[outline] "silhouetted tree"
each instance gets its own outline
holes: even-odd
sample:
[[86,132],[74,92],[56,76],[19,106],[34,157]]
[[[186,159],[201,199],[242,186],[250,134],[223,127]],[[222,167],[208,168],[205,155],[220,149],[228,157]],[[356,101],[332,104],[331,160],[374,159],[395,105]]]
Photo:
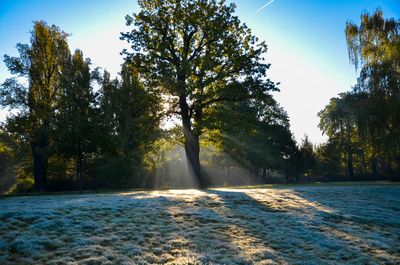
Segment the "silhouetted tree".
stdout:
[[353,95],[349,93],[342,93],[339,98],[332,98],[329,104],[318,114],[320,118],[320,122],[319,126],[323,132],[327,134],[331,138],[336,138],[338,139],[337,143],[339,143],[347,158],[347,174],[349,179],[354,179],[354,167],[353,162],[355,139],[357,136],[357,113],[356,102]]
[[158,138],[160,134],[161,105],[158,95],[149,90],[140,78],[139,73],[133,65],[124,63],[120,75],[121,79],[110,80],[109,74],[105,71],[102,80],[102,86],[100,90],[100,99],[99,103],[101,112],[104,143],[102,153],[104,157],[100,161],[99,169],[97,174],[109,178],[107,175],[114,174],[114,183],[115,187],[119,187],[124,184],[129,186],[143,184],[146,180],[144,171],[146,154],[152,150],[153,144]]
[[62,77],[62,89],[56,115],[56,127],[54,135],[57,147],[57,152],[67,158],[72,158],[75,160],[76,174],[79,190],[82,191],[83,187],[83,167],[86,156],[92,153],[96,152],[97,148],[100,144],[97,137],[101,128],[97,126],[98,118],[98,112],[95,107],[96,105],[96,99],[91,84],[90,61],[89,59],[84,60],[82,52],[77,49],[72,57],[69,65],[67,65]]
[[249,169],[255,176],[261,176],[265,182],[267,170],[279,170],[290,175],[294,173],[293,168],[293,163],[297,149],[296,145],[289,128],[289,122],[287,114],[277,103],[271,96],[261,100],[254,99],[237,102],[226,102],[220,103],[214,108],[215,114],[206,121],[210,129],[215,130],[219,133],[212,134],[212,141],[217,142],[223,152],[229,155],[237,164]]
[[54,109],[56,108],[61,90],[60,79],[70,55],[67,43],[67,34],[62,31],[56,26],[48,26],[44,21],[39,21],[34,23],[30,44],[16,44],[19,52],[19,57],[12,57],[5,55],[4,60],[10,72],[16,76],[25,78],[26,83],[19,83],[16,78],[7,79],[2,85],[0,92],[1,104],[3,107],[15,108],[20,112],[14,116],[9,118],[14,125],[13,127],[24,134],[31,147],[32,156],[34,171],[34,185],[36,190],[44,190],[45,188],[48,160],[50,153],[50,134],[53,127],[52,121],[54,116]]
[[234,4],[226,5],[224,1],[206,0],[160,1],[140,0],[139,5],[141,9],[139,13],[126,17],[128,25],[134,25],[132,31],[122,34],[122,38],[131,43],[132,51],[125,51],[130,62],[135,65],[154,89],[167,96],[170,108],[169,112],[177,114],[181,118],[184,137],[184,144],[190,173],[199,181],[200,187],[205,185],[201,173],[199,155],[200,149],[199,138],[204,131],[204,121],[207,115],[211,115],[209,109],[218,102],[225,101],[237,101],[246,98],[260,96],[269,90],[275,89],[274,83],[264,77],[269,66],[263,60],[266,50],[266,45],[258,42],[257,38],[252,35],[250,30],[233,15],[235,8]]
[[315,172],[316,160],[315,156],[314,147],[312,143],[310,141],[307,135],[305,135],[301,143],[300,148],[302,167],[303,174],[307,177],[307,182],[309,183],[310,182],[310,178]]

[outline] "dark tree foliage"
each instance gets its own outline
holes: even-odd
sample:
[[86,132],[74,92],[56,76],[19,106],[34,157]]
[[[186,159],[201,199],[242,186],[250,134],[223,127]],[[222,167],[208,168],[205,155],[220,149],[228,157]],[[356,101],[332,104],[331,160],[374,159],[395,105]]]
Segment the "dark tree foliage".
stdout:
[[52,140],[50,136],[53,127],[52,120],[61,90],[61,82],[60,78],[70,57],[70,54],[66,39],[68,35],[55,26],[49,26],[42,21],[34,23],[30,44],[17,44],[19,57],[4,56],[4,61],[11,73],[18,77],[22,77],[27,81],[27,85],[21,83],[15,78],[7,79],[2,85],[0,92],[0,102],[3,107],[14,108],[18,109],[18,114],[10,117],[8,123],[12,124],[13,129],[23,134],[30,145],[31,149],[34,171],[35,189],[41,191],[45,189],[48,161],[50,154],[50,145]]
[[[381,10],[377,9],[372,15],[366,12],[361,15],[361,24],[357,25],[350,21],[347,22],[345,32],[351,62],[360,73],[357,84],[353,88],[351,92],[341,94],[336,98],[331,99],[330,103],[319,114],[321,119],[320,128],[328,135],[329,140],[325,147],[321,147],[320,158],[324,165],[329,167],[334,166],[332,157],[339,156],[339,164],[336,172],[345,171],[348,179],[370,178],[377,179],[382,177],[400,180],[400,65],[400,21],[395,19],[385,19]],[[328,153],[327,150],[335,150],[337,153]]]
[[213,141],[217,142],[223,152],[236,161],[237,164],[249,169],[256,176],[261,176],[262,180],[266,182],[267,171],[274,170],[280,171],[284,173],[288,182],[289,180],[289,175],[294,175],[298,150],[289,128],[289,122],[287,114],[276,102],[271,96],[261,100],[250,99],[238,102],[224,102],[217,105],[214,109],[215,113],[206,121],[209,125],[209,129],[217,130],[218,134],[213,134]]
[[307,182],[309,183],[310,181],[310,177],[315,174],[316,160],[314,148],[313,144],[310,141],[307,135],[305,135],[305,136],[301,143],[299,153],[300,151],[301,160],[302,164],[302,168],[301,170],[303,173],[307,178]]
[[262,60],[266,50],[266,44],[258,42],[257,38],[250,31],[237,17],[233,15],[235,8],[234,4],[226,5],[224,1],[206,0],[160,1],[140,0],[139,5],[141,9],[139,13],[126,17],[127,25],[133,25],[132,31],[122,34],[122,38],[128,41],[133,48],[129,51],[125,51],[128,60],[136,66],[153,88],[157,89],[170,100],[170,112],[178,115],[181,120],[184,137],[184,143],[190,175],[194,176],[199,182],[200,187],[205,185],[201,173],[199,155],[200,150],[199,139],[205,128],[204,120],[215,104],[222,101],[239,101],[250,97],[264,96],[266,91],[275,89],[274,83],[264,77],[269,66]]
[[[96,171],[105,186],[117,187],[142,186],[146,184],[145,159],[146,154],[152,150],[154,141],[159,137],[160,133],[161,105],[158,95],[151,92],[140,78],[139,72],[130,64],[125,63],[122,67],[121,74],[121,79],[110,80],[109,73],[105,72],[102,79],[100,102],[101,115],[103,122],[102,126],[104,134],[102,157],[99,161],[99,166]],[[113,175],[115,179],[107,180],[109,175]]]
[[[119,78],[111,81],[107,73],[100,79],[98,69],[90,70],[90,59],[84,59],[82,52],[78,50],[71,56],[67,43],[67,35],[56,26],[49,26],[42,21],[35,22],[30,45],[17,44],[20,57],[10,57],[6,55],[4,60],[10,71],[16,77],[8,79],[0,86],[0,104],[14,111],[8,117],[1,132],[0,153],[2,159],[0,184],[9,186],[5,178],[12,173],[14,184],[8,191],[29,191],[29,185],[33,183],[35,191],[95,188],[99,187],[106,188],[112,187],[125,188],[141,185],[146,175],[146,156],[159,134],[159,125],[161,114],[161,106],[159,97],[150,91],[140,77],[140,73],[130,65],[124,64]],[[94,91],[95,81],[101,81],[100,93]]]
[[99,118],[99,112],[96,108],[96,96],[93,91],[91,82],[90,61],[89,59],[84,60],[82,52],[77,49],[72,57],[69,65],[67,65],[62,77],[62,93],[61,91],[59,102],[55,116],[55,128],[54,137],[56,144],[57,153],[67,159],[71,159],[75,160],[76,170],[76,176],[78,183],[79,190],[82,191],[83,187],[83,168],[86,157],[95,153],[101,144],[99,136],[101,127],[98,126]]

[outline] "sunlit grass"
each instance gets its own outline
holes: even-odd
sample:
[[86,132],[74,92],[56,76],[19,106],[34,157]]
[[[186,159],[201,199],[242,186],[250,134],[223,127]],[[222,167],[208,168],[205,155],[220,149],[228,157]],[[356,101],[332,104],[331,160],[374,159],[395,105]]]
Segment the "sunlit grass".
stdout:
[[285,188],[262,188],[240,189],[226,188],[203,190],[196,189],[144,191],[129,191],[114,193],[4,198],[0,200],[0,264],[6,264],[210,264],[296,264],[302,262],[317,264],[362,264],[381,263],[395,264],[400,262],[399,247],[400,222],[398,216],[400,209],[400,186],[380,182],[373,185],[335,185],[293,186]]
[[320,182],[304,183],[300,183],[278,184],[271,184],[253,185],[233,186],[229,186],[225,188],[243,189],[262,188],[283,188],[300,187],[305,186],[303,187],[312,186],[360,186],[381,185],[400,185],[400,182],[394,182],[383,180],[385,181],[370,181],[344,182],[336,181],[338,182]]

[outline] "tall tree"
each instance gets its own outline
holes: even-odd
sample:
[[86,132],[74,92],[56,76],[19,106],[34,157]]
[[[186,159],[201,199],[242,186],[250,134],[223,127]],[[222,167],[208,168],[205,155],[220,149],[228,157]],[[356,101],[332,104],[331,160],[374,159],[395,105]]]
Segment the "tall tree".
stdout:
[[154,91],[150,91],[139,77],[140,75],[136,68],[131,64],[123,63],[119,78],[111,80],[108,72],[104,72],[100,93],[100,108],[102,120],[101,123],[104,138],[102,147],[105,160],[101,166],[100,176],[110,173],[115,176],[115,180],[114,187],[120,187],[123,185],[143,185],[145,181],[145,156],[153,147],[154,141],[158,138],[160,131],[161,106],[159,97]]
[[126,17],[127,25],[134,25],[132,31],[122,34],[122,38],[131,43],[133,51],[124,51],[128,56],[128,60],[136,66],[146,79],[150,81],[152,87],[159,89],[162,94],[166,95],[170,102],[170,112],[178,115],[181,119],[184,138],[184,143],[190,175],[194,176],[202,187],[206,185],[201,174],[199,155],[200,150],[199,139],[205,128],[204,119],[209,113],[209,109],[218,102],[227,100],[236,101],[251,97],[264,96],[266,91],[275,89],[274,83],[264,77],[269,65],[262,60],[267,48],[264,43],[259,43],[256,37],[252,35],[250,30],[233,14],[235,9],[234,4],[226,5],[225,1],[205,0],[138,0],[141,9],[139,13]]
[[320,122],[319,126],[322,131],[327,134],[329,138],[337,138],[339,143],[347,158],[347,174],[349,179],[354,179],[354,173],[353,159],[354,153],[354,137],[357,132],[357,117],[356,102],[354,96],[350,93],[343,93],[337,98],[332,98],[327,106],[317,114],[320,118]]
[[316,160],[315,156],[314,147],[307,135],[305,135],[301,143],[300,148],[301,159],[303,166],[302,170],[305,176],[306,174],[307,178],[307,181],[309,184],[310,180],[310,176],[315,172]]
[[45,188],[48,159],[50,153],[49,146],[51,141],[50,134],[55,109],[57,105],[60,92],[60,77],[70,57],[70,52],[66,40],[68,35],[55,26],[48,26],[44,21],[39,21],[34,23],[30,44],[16,44],[19,52],[19,57],[4,56],[4,61],[11,73],[19,77],[22,77],[28,82],[24,83],[19,83],[16,77],[8,79],[2,84],[0,92],[1,105],[6,107],[18,109],[18,114],[10,118],[21,130],[25,135],[30,144],[31,148],[34,170],[34,185],[36,190],[44,190]]
[[58,152],[68,158],[73,158],[75,161],[77,178],[79,190],[82,191],[83,187],[83,167],[85,159],[87,155],[96,151],[99,141],[96,142],[99,128],[97,125],[98,117],[96,107],[95,95],[91,86],[90,59],[84,60],[81,50],[76,50],[71,59],[71,61],[63,73],[62,80],[62,92],[60,96],[60,102],[57,109],[56,120],[56,129],[55,136],[58,149]]
[[158,135],[160,116],[160,100],[157,94],[155,94],[148,90],[140,79],[139,74],[136,68],[129,64],[123,64],[121,72],[121,80],[114,94],[115,115],[117,123],[117,131],[123,142],[123,153],[126,155],[132,155],[133,152],[141,159],[146,151],[148,145],[155,141]]
[[237,102],[220,102],[214,109],[215,114],[205,121],[210,129],[216,130],[218,133],[211,134],[211,141],[216,142],[220,149],[238,164],[249,169],[254,175],[259,176],[261,172],[264,181],[267,174],[267,169],[279,170],[283,171],[288,170],[296,152],[297,148],[289,128],[289,120],[287,114],[271,96],[264,100],[254,99]]
[[367,96],[367,111],[365,116],[366,124],[362,128],[373,142],[373,146],[389,161],[394,161],[398,168],[397,177],[400,180],[400,20],[392,19],[385,19],[381,10],[377,9],[372,15],[366,12],[361,15],[361,23],[359,26],[350,21],[347,22],[345,31],[350,60],[354,64],[356,69],[360,68],[360,76],[357,85],[354,92],[363,93]]

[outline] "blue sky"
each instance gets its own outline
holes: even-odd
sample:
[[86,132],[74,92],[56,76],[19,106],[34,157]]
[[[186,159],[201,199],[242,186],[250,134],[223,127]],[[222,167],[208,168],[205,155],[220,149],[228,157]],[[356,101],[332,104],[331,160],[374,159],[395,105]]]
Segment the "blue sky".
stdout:
[[[298,141],[307,133],[311,140],[317,143],[325,140],[318,128],[317,113],[328,103],[329,99],[341,92],[349,90],[356,80],[354,68],[349,64],[344,34],[345,22],[350,19],[358,24],[361,11],[373,12],[378,6],[383,10],[385,17],[393,17],[400,18],[400,0],[337,0],[333,1],[323,0],[246,0],[235,0],[237,7],[236,14],[249,26],[260,40],[265,40],[269,47],[267,59],[272,65],[268,75],[273,81],[280,82],[281,92],[276,94],[276,99],[288,111],[291,122],[291,128]],[[126,45],[119,38],[119,32],[128,30],[124,23],[124,15],[139,11],[135,0],[71,0],[67,1],[55,0],[0,0],[0,55],[17,55],[15,47],[17,42],[29,43],[30,31],[35,20],[44,20],[49,24],[55,24],[65,31],[72,34],[69,39],[70,50],[80,48],[86,57],[90,57],[95,65],[108,69],[114,75],[118,72],[122,57],[118,54]],[[9,76],[4,63],[0,62],[0,83]],[[271,1],[271,3],[255,15],[256,11]],[[0,114],[0,119],[4,119],[5,111]]]

